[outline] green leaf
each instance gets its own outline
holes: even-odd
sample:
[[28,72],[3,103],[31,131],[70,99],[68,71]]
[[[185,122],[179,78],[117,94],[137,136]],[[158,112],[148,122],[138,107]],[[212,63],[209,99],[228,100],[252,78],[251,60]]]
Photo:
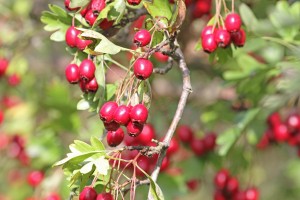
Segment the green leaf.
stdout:
[[115,94],[117,87],[115,84],[108,84],[106,85],[105,96],[105,100],[108,101],[112,99],[112,98]]
[[70,8],[83,7],[84,7],[91,1],[89,0],[71,0],[70,4]]
[[241,16],[242,20],[248,29],[253,30],[256,25],[258,22],[258,21],[255,16],[251,9],[245,4],[241,4],[239,8],[239,12]]
[[162,42],[164,37],[164,33],[160,31],[155,31],[153,35],[151,46],[153,47],[157,45]]
[[121,20],[125,12],[126,8],[126,4],[124,0],[115,0],[114,2],[113,9],[110,10],[109,14],[109,18],[110,20],[114,20],[116,22],[114,23],[119,23]]
[[161,189],[156,182],[154,182],[152,178],[147,174],[145,174],[150,181],[150,191],[152,196],[154,200],[164,200],[164,196]]
[[86,174],[92,171],[93,167],[93,162],[89,162],[82,166],[81,170],[80,168],[80,173],[85,174]]
[[107,175],[110,167],[109,162],[108,160],[104,158],[104,156],[100,157],[94,160],[94,162],[93,162],[96,167],[96,171],[101,175]]
[[160,19],[167,27],[168,25],[168,21],[171,20],[172,16],[172,11],[170,5],[169,0],[156,0],[148,1],[144,0],[143,3],[145,7],[151,16],[155,19]]
[[96,150],[105,150],[105,148],[102,142],[97,138],[93,136],[91,138],[91,144],[94,148]]
[[89,101],[88,101],[85,99],[81,99],[77,104],[77,110],[88,110],[90,108],[90,104]]

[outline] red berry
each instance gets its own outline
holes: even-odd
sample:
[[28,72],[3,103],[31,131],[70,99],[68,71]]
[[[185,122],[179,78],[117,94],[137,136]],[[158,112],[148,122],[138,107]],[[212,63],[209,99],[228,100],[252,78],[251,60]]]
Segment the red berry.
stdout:
[[100,22],[99,26],[102,30],[106,30],[112,27],[114,22],[113,20],[109,21],[107,19],[103,19],[101,23]]
[[92,80],[94,77],[94,75],[96,68],[92,60],[86,59],[82,61],[79,67],[79,73],[80,79],[88,81]]
[[54,193],[53,193],[49,195],[44,199],[47,200],[61,200],[60,196],[58,194]]
[[[1,125],[4,119],[4,115],[3,111],[0,110],[0,125]],[[1,141],[0,140],[0,142],[1,142]]]
[[14,73],[8,77],[8,81],[7,79],[9,85],[12,86],[16,86],[21,82],[21,78],[18,74]]
[[120,126],[120,124],[114,121],[110,121],[112,122],[106,123],[104,121],[104,126],[106,130],[111,131],[116,131]]
[[93,41],[91,40],[85,40],[78,37],[76,39],[76,46],[79,50],[83,50],[91,44],[92,44]]
[[195,18],[199,18],[206,14],[209,14],[211,9],[211,0],[200,0],[199,2],[198,0],[194,6],[194,9],[192,13],[193,17]]
[[161,166],[160,171],[162,171],[162,172],[166,170],[170,165],[170,161],[168,157],[166,156],[163,160]]
[[98,195],[96,200],[114,200],[114,199],[111,193],[102,193],[98,194]]
[[230,32],[238,32],[236,31],[240,30],[242,23],[240,16],[236,13],[231,13],[227,15],[225,19],[225,26],[227,31]]
[[300,130],[300,115],[298,114],[293,114],[289,115],[286,121],[286,124],[289,130],[293,132],[294,131]]
[[269,145],[270,141],[269,137],[268,136],[266,133],[264,133],[259,141],[256,145],[257,148],[260,149],[264,149]]
[[123,140],[124,138],[124,132],[122,128],[120,128],[115,131],[108,131],[107,134],[107,142],[109,146],[114,147],[118,146]]
[[246,34],[245,32],[242,28],[240,29],[236,32],[231,33],[231,39],[235,46],[239,47],[243,47],[245,43],[246,39]]
[[202,47],[205,52],[210,53],[214,52],[217,48],[217,44],[216,42],[213,34],[207,34],[209,35],[205,35],[202,39]]
[[105,5],[105,0],[92,0],[90,5],[90,9],[93,13],[97,15],[105,8],[106,4]]
[[95,77],[87,83],[85,87],[88,92],[96,92],[98,89],[98,84],[96,78]]
[[8,60],[4,58],[0,58],[0,77],[4,75],[7,69],[9,64]]
[[232,195],[236,193],[239,189],[239,184],[238,180],[234,177],[231,177],[227,182],[226,187],[226,191],[230,194]]
[[99,114],[100,118],[103,122],[108,123],[112,121],[114,116],[114,113],[118,107],[118,104],[116,102],[110,101],[105,103],[104,103],[101,108],[99,112]]
[[130,120],[130,109],[129,107],[125,105],[122,105],[118,107],[114,113],[114,121],[120,124],[121,125],[127,125]]
[[82,17],[86,17],[85,16],[88,11],[89,9],[90,11],[90,4],[89,4],[81,10],[80,13]]
[[38,186],[43,180],[44,179],[44,175],[43,172],[39,171],[33,171],[29,173],[27,177],[27,180],[28,184],[34,187]]
[[225,169],[221,169],[215,176],[214,179],[214,183],[217,188],[222,190],[223,189],[225,188],[228,181],[230,177],[230,176],[229,172]]
[[294,135],[290,136],[288,140],[288,144],[292,146],[299,146],[300,144],[300,132],[296,132]]
[[70,8],[70,0],[65,0],[64,3],[66,9],[70,11],[73,11],[81,9],[77,7],[75,8]]
[[97,196],[97,192],[91,187],[85,187],[81,192],[79,196],[79,200],[96,200]]
[[153,66],[152,62],[147,59],[143,58],[138,58],[135,62],[133,68],[134,66],[134,72],[135,76],[139,79],[144,80],[150,77],[153,71]]
[[204,143],[206,151],[210,151],[214,149],[216,144],[216,139],[217,137],[215,133],[208,133],[204,138]]
[[70,47],[75,47],[77,45],[76,42],[77,37],[80,33],[79,29],[78,31],[74,26],[72,26],[68,28],[66,32],[65,37],[66,44]]
[[195,139],[193,140],[192,140],[191,144],[191,148],[194,153],[198,156],[201,156],[206,153],[205,145],[204,140],[200,139]]
[[277,112],[273,112],[275,113],[270,114],[267,119],[268,125],[271,127],[275,126],[281,123],[281,118],[279,113]]
[[79,82],[79,86],[81,89],[83,93],[84,91],[84,93],[88,92],[86,88],[87,82],[84,80],[80,80]]
[[234,200],[245,200],[246,199],[245,192],[246,191],[238,191],[238,192],[234,194],[233,199]]
[[155,52],[153,55],[157,61],[158,60],[160,62],[167,62],[169,57],[169,56],[162,54],[164,53],[159,52]]
[[205,37],[204,36],[213,34],[214,35],[217,29],[215,28],[213,31],[213,26],[209,25],[211,26],[205,26],[202,31],[201,34],[201,38]]
[[273,131],[275,140],[279,142],[284,141],[286,141],[289,137],[290,136],[287,126],[284,124],[278,124],[280,125],[275,125],[277,126],[273,127]]
[[231,36],[229,32],[227,30],[221,29],[217,29],[214,34],[214,38],[216,43],[219,45],[217,46],[224,48],[229,45],[231,40]]
[[91,26],[93,26],[97,18],[97,15],[94,14],[92,10],[88,10],[86,14],[85,13],[85,17],[84,17],[87,23]]
[[137,123],[133,123],[131,120],[127,125],[127,127],[126,125],[128,135],[130,135],[132,137],[136,137],[142,132],[143,128],[144,125],[142,124]]
[[180,125],[182,126],[179,126],[177,130],[177,134],[180,140],[185,143],[189,143],[193,140],[194,134],[192,130],[189,126],[185,125]]
[[172,138],[170,142],[170,144],[167,150],[167,156],[170,156],[174,154],[178,151],[180,146],[179,145],[178,141],[174,138]]
[[66,67],[65,72],[66,79],[67,79],[69,83],[74,84],[78,83],[79,79],[79,67],[75,64],[70,64]]
[[139,144],[140,145],[150,146],[152,142],[151,142],[155,137],[155,131],[152,125],[150,124],[145,124],[143,127],[142,131],[136,138],[136,140]]
[[250,188],[246,190],[245,193],[245,199],[243,200],[259,200],[259,191],[255,188]]
[[214,200],[227,200],[227,198],[225,198],[225,197],[221,191],[215,191],[214,196]]
[[148,109],[142,104],[138,104],[136,105],[131,109],[130,116],[132,122],[134,123],[143,124],[147,121],[148,115]]
[[191,179],[187,181],[186,180],[186,184],[189,190],[194,191],[199,187],[200,181],[197,179]]
[[136,33],[134,36],[134,43],[139,47],[143,47],[149,44],[151,40],[151,35],[149,31],[144,29],[142,29],[137,32]]
[[128,4],[132,5],[136,5],[140,4],[141,0],[127,0]]
[[[149,173],[150,167],[150,161],[148,157],[144,156],[140,156],[137,160],[137,164],[141,169],[147,173]],[[139,176],[143,176],[144,174],[141,170],[137,168],[136,171],[137,175]]]

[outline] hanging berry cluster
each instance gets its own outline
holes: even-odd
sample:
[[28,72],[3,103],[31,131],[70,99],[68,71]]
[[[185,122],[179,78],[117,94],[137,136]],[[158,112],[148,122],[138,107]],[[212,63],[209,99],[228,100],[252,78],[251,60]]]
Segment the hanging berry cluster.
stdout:
[[[214,17],[214,24],[205,26],[201,33],[202,47],[205,52],[210,53],[214,52],[218,47],[222,48],[226,48],[232,43],[237,47],[243,47],[246,40],[246,36],[245,31],[241,28],[242,22],[241,18],[238,14],[234,12],[234,1],[232,1],[232,8],[231,12],[227,14],[224,21],[221,12],[221,6],[222,8],[221,0],[218,0],[216,6],[216,13]],[[224,10],[227,12],[227,8],[225,6]]]
[[97,194],[96,190],[94,188],[90,187],[85,187],[82,191],[79,196],[79,200],[114,200],[113,195],[110,193],[105,193],[105,192]]
[[271,114],[270,114],[267,120],[268,128],[265,132],[257,145],[257,148],[262,149],[266,148],[269,144],[274,143],[282,143],[286,142],[287,143],[291,146],[297,148],[298,154],[299,156],[300,154],[300,115],[297,113],[292,113],[284,120],[281,119],[281,116],[279,112],[275,112]]
[[214,182],[216,190],[215,191],[214,196],[214,200],[259,200],[259,192],[256,188],[252,187],[245,190],[241,190],[239,184],[239,182],[237,178],[230,175],[229,171],[226,169],[220,169],[222,170],[218,171],[214,178]]

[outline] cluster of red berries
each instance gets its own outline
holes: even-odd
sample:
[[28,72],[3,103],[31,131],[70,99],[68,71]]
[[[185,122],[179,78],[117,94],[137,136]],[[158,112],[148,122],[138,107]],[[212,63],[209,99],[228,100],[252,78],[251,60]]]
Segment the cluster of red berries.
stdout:
[[[19,85],[20,81],[21,83],[21,78],[19,74],[15,73],[8,75],[7,78],[7,82],[10,86],[14,86]],[[1,58],[0,56],[0,78],[8,74],[6,74],[9,64],[9,61],[5,58]]]
[[207,133],[204,138],[195,138],[193,130],[188,126],[186,125],[182,125],[178,127],[177,132],[177,133],[179,140],[185,144],[188,144],[189,148],[190,146],[195,155],[200,156],[202,156],[214,150],[214,149],[216,145],[216,139],[217,137],[215,133],[211,132],[212,133]]
[[270,114],[267,120],[268,128],[263,135],[257,146],[259,149],[263,149],[267,147],[270,143],[275,142],[286,142],[291,146],[296,146],[298,150],[298,155],[300,155],[300,115],[297,113],[293,113],[289,115],[286,119],[287,120],[282,120],[280,114],[277,112],[273,112],[275,113]]
[[228,170],[226,169],[220,169],[222,170],[218,171],[214,178],[214,182],[216,189],[214,195],[214,200],[259,200],[259,192],[256,188],[252,187],[245,190],[241,190],[239,187],[239,182],[236,177],[231,176]]
[[97,194],[96,190],[94,188],[90,187],[85,187],[81,192],[79,196],[79,200],[114,200],[113,195],[110,193],[103,193]]
[[231,41],[235,46],[240,47],[244,46],[246,40],[246,36],[245,31],[241,28],[242,22],[241,18],[240,17],[237,13],[231,13],[226,16],[223,27],[219,27],[217,28],[213,26],[206,26],[202,31],[201,35],[202,43],[202,47],[205,52],[210,53],[214,52],[218,47],[225,48],[230,45]]
[[102,120],[107,131],[107,141],[110,146],[114,147],[118,145],[123,141],[124,137],[124,130],[119,126],[125,126],[127,130],[128,135],[132,137],[137,137],[141,133],[146,122],[148,117],[148,110],[144,104],[138,104],[134,106],[119,105],[113,101],[109,101],[102,105],[99,111],[99,115],[101,120]]
[[92,60],[88,59],[84,59],[79,66],[77,64],[73,63],[69,64],[66,68],[65,71],[66,80],[67,79],[69,83],[74,84],[80,83],[79,84],[80,87],[83,92],[96,92],[98,89],[98,85],[97,81],[95,77],[95,73],[96,67]]

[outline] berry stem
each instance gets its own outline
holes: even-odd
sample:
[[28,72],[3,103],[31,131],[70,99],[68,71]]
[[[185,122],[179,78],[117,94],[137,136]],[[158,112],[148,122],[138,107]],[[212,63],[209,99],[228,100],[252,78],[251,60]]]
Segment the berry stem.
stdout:
[[232,0],[232,13],[234,13],[234,6],[235,2],[236,1]]

